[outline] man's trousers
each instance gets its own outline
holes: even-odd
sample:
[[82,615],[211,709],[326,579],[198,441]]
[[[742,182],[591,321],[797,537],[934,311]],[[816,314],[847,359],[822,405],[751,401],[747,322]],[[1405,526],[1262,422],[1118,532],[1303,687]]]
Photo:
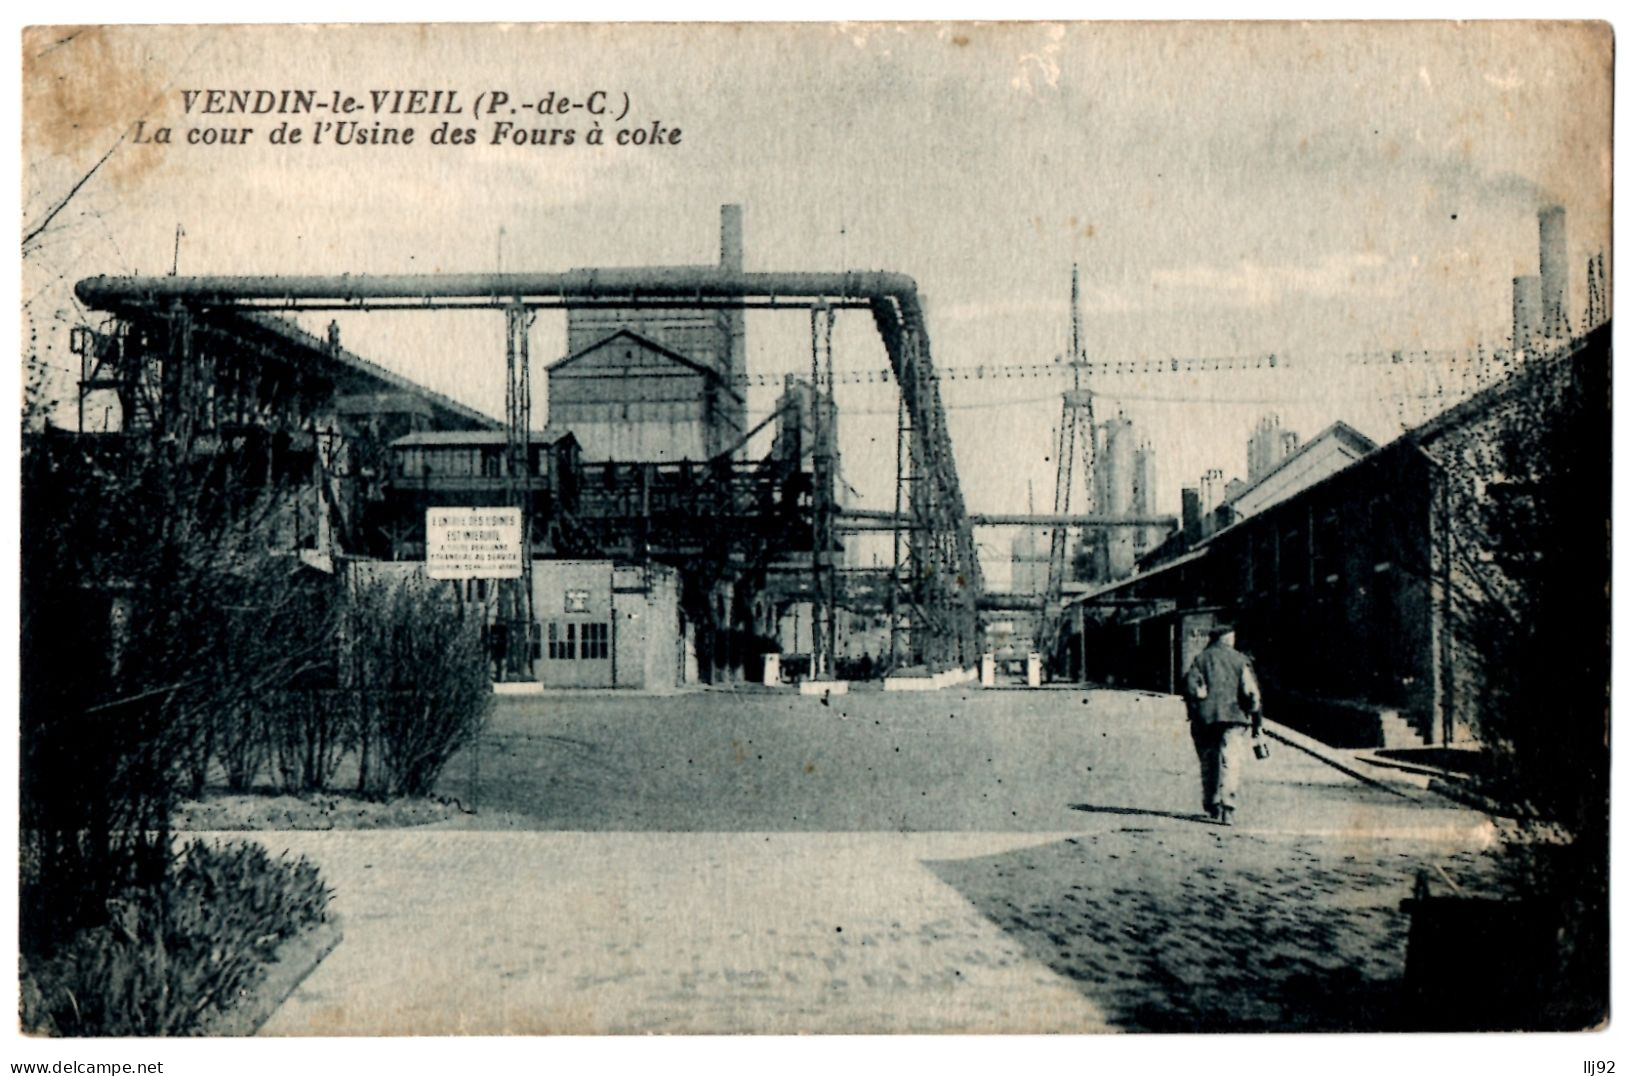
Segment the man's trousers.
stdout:
[[1191,722],[1191,733],[1200,762],[1204,810],[1212,813],[1217,807],[1236,808],[1241,759],[1248,749],[1249,725],[1206,724]]

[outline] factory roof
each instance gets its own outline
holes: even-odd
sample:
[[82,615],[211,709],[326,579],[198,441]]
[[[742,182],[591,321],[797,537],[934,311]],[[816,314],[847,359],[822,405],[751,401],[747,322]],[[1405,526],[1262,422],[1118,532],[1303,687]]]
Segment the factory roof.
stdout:
[[[1318,452],[1323,452],[1322,446],[1334,441],[1339,442],[1351,462],[1376,450],[1378,444],[1342,420],[1338,420],[1279,461],[1264,473],[1224,499],[1224,503],[1240,508],[1242,503],[1248,496]],[[1273,496],[1265,498],[1259,504],[1249,506],[1245,514],[1252,515],[1306,487],[1289,487]]]
[[258,311],[233,310],[216,312],[212,320],[224,327],[235,327],[241,331],[269,333],[292,345],[314,352],[341,367],[387,389],[412,395],[428,404],[434,411],[438,421],[500,430],[500,421],[363,358],[340,346],[336,347],[289,320]]
[[738,398],[743,399],[735,388],[715,369],[689,358],[659,342],[630,329],[623,328],[549,364],[548,373],[550,377],[562,369],[616,342],[631,342],[662,357],[722,383],[723,387]]

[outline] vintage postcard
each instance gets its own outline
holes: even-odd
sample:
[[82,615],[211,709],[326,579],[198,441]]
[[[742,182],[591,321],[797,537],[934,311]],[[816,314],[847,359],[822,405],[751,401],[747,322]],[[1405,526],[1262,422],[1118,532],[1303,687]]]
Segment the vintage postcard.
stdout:
[[20,1050],[65,1037],[1012,1034],[1592,1030],[1607,1024],[1613,30],[1603,23],[1388,23],[37,26],[23,31]]

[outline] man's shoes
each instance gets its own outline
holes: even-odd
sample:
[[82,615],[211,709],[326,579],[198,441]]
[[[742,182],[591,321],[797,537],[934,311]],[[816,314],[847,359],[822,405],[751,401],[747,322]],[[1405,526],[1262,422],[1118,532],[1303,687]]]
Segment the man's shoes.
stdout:
[[1218,805],[1214,804],[1204,804],[1204,813],[1211,819],[1218,819],[1220,814],[1220,809]]

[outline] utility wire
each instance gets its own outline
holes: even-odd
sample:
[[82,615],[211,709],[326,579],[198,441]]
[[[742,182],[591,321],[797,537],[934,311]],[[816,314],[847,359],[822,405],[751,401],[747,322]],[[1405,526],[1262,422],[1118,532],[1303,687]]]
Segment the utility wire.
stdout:
[[[26,256],[30,244],[49,227],[52,221],[69,203],[80,190],[124,142],[129,133],[127,128],[88,171],[77,180],[41,221],[23,236],[21,245]],[[149,99],[154,101],[162,99],[190,67],[192,61],[201,50],[214,39],[213,32],[204,35],[174,70],[169,81]],[[77,32],[61,39],[41,51],[40,55],[67,44],[77,36]]]
[[[1393,368],[1500,364],[1504,361],[1485,351],[1481,360],[1478,350],[1404,349],[1389,351],[1368,351],[1296,357],[1278,353],[1182,359],[1176,358],[1091,362],[1091,376],[1135,376],[1151,374],[1190,374],[1288,370],[1307,371],[1319,368]],[[1047,363],[1039,364],[995,364],[937,367],[931,379],[939,383],[974,383],[995,380],[1047,379],[1068,374],[1069,365]],[[839,384],[891,384],[896,379],[889,368],[836,371],[834,379]],[[739,374],[729,379],[735,385],[764,387],[782,384],[785,374],[798,374],[798,370]]]
[[124,132],[91,168],[74,183],[67,192],[35,227],[26,233],[22,240],[22,245],[25,250],[51,223],[85,184],[89,181],[124,141],[128,132]]

